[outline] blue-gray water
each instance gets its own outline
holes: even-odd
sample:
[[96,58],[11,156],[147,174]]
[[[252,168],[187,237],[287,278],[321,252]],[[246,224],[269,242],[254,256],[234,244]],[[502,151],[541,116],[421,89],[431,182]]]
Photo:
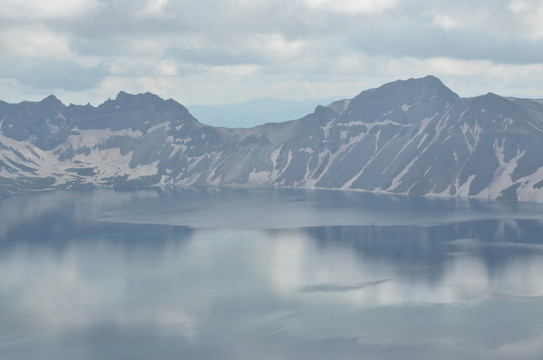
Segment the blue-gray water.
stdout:
[[417,199],[329,191],[218,189],[180,189],[176,190],[49,192],[14,196],[0,201],[0,360],[39,359],[312,359],[540,359],[543,352],[543,204]]

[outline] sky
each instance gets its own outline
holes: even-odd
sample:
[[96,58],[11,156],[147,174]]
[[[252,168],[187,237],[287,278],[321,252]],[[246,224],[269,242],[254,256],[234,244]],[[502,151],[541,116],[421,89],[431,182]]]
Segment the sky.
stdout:
[[256,97],[273,97],[295,100],[336,96],[352,97],[366,89],[379,86],[389,81],[435,75],[460,96],[474,96],[492,92],[506,96],[543,98],[543,0],[215,0],[0,0],[0,99],[6,101],[39,100],[53,93],[66,104],[99,104],[121,91],[132,93],[152,92],[164,98],[172,98],[183,104],[216,104],[240,102]]

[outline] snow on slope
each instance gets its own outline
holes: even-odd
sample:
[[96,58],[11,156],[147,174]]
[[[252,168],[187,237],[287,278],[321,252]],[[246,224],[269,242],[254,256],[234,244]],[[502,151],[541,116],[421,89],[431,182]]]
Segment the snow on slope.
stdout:
[[493,94],[467,99],[460,98],[435,78],[428,77],[391,83],[362,93],[353,99],[315,108],[315,112],[297,120],[279,124],[268,124],[249,129],[221,129],[200,124],[180,105],[148,95],[123,95],[97,108],[71,109],[77,113],[73,120],[67,110],[55,102],[58,124],[47,117],[46,137],[42,141],[40,132],[32,128],[12,129],[20,125],[5,114],[1,121],[9,121],[9,129],[0,122],[0,189],[24,191],[35,185],[35,179],[48,179],[41,188],[92,186],[137,187],[156,185],[224,185],[279,186],[344,189],[427,196],[454,196],[512,200],[543,201],[543,111],[543,107],[520,101],[513,102]]

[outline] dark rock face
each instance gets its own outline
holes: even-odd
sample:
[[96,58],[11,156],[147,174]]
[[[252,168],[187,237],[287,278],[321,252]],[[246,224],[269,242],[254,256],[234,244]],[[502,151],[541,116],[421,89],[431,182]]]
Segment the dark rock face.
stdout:
[[508,99],[490,93],[476,98],[461,98],[432,76],[393,82],[361,93],[353,99],[337,101],[327,106],[318,106],[313,113],[300,119],[282,123],[272,123],[248,129],[216,128],[199,123],[183,106],[172,100],[164,100],[150,93],[135,95],[120,92],[115,100],[109,100],[99,106],[65,106],[53,95],[37,103],[27,102],[16,104],[0,103],[0,192],[11,192],[56,187],[66,188],[96,186],[131,188],[155,185],[235,185],[308,187],[348,189],[427,196],[461,196],[510,200],[543,200],[543,105],[536,100]]

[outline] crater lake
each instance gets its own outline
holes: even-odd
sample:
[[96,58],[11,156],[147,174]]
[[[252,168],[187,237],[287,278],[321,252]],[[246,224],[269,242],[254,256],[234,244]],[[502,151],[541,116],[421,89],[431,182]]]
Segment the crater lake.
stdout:
[[0,358],[4,360],[51,359],[241,359],[540,359],[543,347],[543,204],[459,199],[414,198],[354,192],[281,189],[215,188],[194,187],[129,191],[100,190],[43,192],[14,195],[0,201]]

